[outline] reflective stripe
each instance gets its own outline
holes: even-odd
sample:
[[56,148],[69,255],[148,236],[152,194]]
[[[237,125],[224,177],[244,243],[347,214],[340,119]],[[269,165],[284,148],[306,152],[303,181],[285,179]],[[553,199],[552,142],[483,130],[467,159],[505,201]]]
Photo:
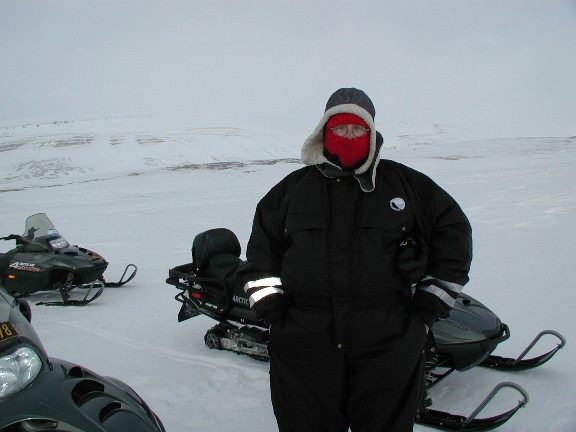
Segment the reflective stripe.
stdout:
[[441,287],[453,292],[457,294],[461,292],[463,287],[462,285],[455,283],[442,280],[428,275],[422,279],[423,281],[428,280],[432,280],[436,282],[436,285],[438,285]]
[[436,296],[445,303],[451,308],[454,306],[456,300],[453,298],[443,289],[434,285],[430,285],[426,286],[417,288],[420,289],[424,291],[426,291]]
[[282,289],[274,287],[268,287],[259,290],[250,296],[249,299],[250,307],[253,307],[254,304],[259,301],[263,298],[270,295],[275,294],[283,294],[284,292]]
[[247,282],[244,287],[244,292],[248,292],[249,289],[262,287],[281,286],[282,286],[282,283],[279,277],[267,277],[269,278],[265,278],[257,280]]

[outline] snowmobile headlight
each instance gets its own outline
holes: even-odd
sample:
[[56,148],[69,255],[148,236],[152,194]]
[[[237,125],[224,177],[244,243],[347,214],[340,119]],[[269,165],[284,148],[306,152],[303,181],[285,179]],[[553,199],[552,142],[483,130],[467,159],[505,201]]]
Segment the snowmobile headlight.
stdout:
[[50,240],[50,245],[55,249],[61,249],[65,248],[69,246],[69,243],[64,239],[60,237],[52,240]]
[[23,389],[35,379],[42,367],[42,362],[40,358],[32,348],[26,347],[22,347],[11,353],[0,358],[0,399],[7,397]]

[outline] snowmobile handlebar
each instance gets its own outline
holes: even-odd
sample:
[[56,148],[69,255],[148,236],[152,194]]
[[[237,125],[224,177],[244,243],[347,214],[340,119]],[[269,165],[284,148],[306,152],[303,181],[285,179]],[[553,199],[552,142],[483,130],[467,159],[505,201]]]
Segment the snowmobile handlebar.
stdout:
[[11,234],[7,236],[0,238],[2,240],[7,240],[5,241],[11,240],[15,240],[18,242],[26,243],[30,243],[30,241],[24,238],[20,235],[16,234]]

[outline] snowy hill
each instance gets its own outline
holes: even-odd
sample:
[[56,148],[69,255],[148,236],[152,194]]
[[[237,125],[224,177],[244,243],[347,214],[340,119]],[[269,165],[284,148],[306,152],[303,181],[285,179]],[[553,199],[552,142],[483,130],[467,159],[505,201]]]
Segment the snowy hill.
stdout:
[[[21,232],[26,215],[45,211],[68,240],[101,252],[111,263],[106,275],[110,279],[118,278],[124,265],[134,261],[140,268],[136,279],[124,288],[106,290],[100,299],[87,307],[62,309],[34,306],[34,324],[51,355],[76,361],[100,373],[116,376],[132,384],[161,416],[169,431],[270,431],[274,421],[268,395],[268,365],[229,353],[210,351],[202,344],[205,331],[215,323],[202,316],[178,325],[176,321],[178,305],[173,299],[175,290],[164,282],[169,268],[189,261],[192,238],[200,231],[221,226],[234,230],[245,248],[256,202],[272,185],[300,164],[295,160],[300,141],[288,142],[294,137],[230,128],[175,129],[172,133],[137,132],[118,134],[118,120],[103,120],[82,134],[68,130],[69,125],[40,126],[37,135],[23,129],[0,141],[3,184],[1,225],[4,233]],[[396,137],[397,144],[386,149],[381,156],[394,159],[429,173],[459,200],[472,221],[475,239],[475,259],[467,292],[491,307],[511,328],[512,337],[496,353],[515,357],[540,330],[551,328],[561,332],[568,340],[567,346],[550,363],[540,369],[514,375],[478,369],[450,377],[432,392],[436,407],[468,414],[498,381],[511,380],[523,385],[531,395],[530,403],[501,431],[574,431],[575,378],[572,369],[576,336],[571,313],[576,300],[570,271],[576,263],[572,249],[576,237],[571,227],[576,213],[576,183],[572,175],[576,160],[576,137],[425,141],[415,137]],[[498,403],[511,407],[518,396],[504,392]],[[203,137],[204,152],[191,142],[201,133]],[[553,339],[544,340],[538,353],[553,347]],[[129,120],[119,125],[126,129],[131,125]],[[139,143],[141,136],[154,137]],[[109,137],[124,137],[118,143]]]

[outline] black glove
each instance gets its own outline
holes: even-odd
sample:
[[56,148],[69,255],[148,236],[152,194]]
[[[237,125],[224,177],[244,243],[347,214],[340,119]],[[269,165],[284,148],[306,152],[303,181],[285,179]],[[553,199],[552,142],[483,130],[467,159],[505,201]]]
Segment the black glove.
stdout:
[[274,294],[266,297],[255,303],[252,307],[259,318],[263,320],[268,327],[269,327],[276,322],[283,319],[284,317],[287,304],[285,295],[281,294]]
[[428,259],[428,248],[422,239],[416,240],[411,237],[407,237],[402,240],[398,247],[397,259],[399,272],[405,280],[410,283],[414,283],[420,281],[426,274]]
[[430,327],[436,321],[441,318],[448,318],[450,311],[450,307],[436,296],[426,291],[418,288],[418,284],[412,300],[412,306],[420,315],[426,324]]

